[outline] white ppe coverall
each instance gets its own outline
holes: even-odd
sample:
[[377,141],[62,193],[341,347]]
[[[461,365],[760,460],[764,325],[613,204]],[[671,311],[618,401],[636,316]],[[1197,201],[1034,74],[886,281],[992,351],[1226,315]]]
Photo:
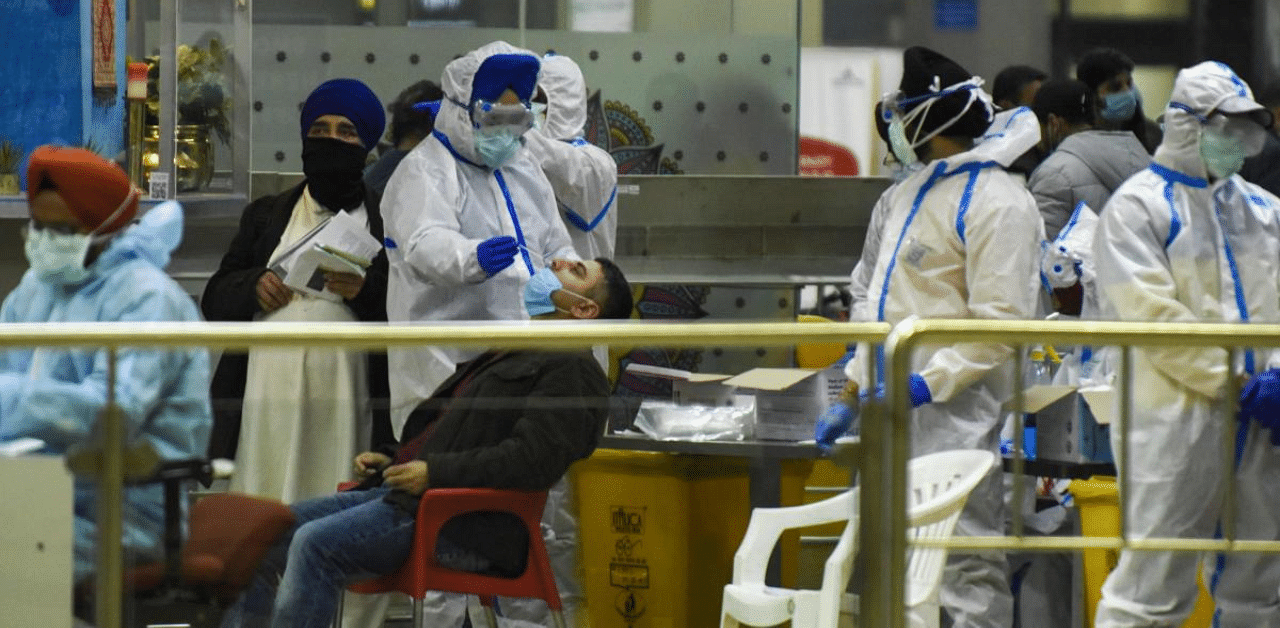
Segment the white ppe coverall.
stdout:
[[[161,321],[193,322],[201,319],[193,299],[163,271],[183,236],[182,206],[171,201],[153,208],[138,222],[117,235],[89,268],[90,278],[75,286],[50,285],[28,270],[0,308],[0,323],[126,322],[142,326]],[[0,441],[30,436],[45,441],[44,453],[63,456],[75,445],[88,445],[107,402],[107,375],[110,359],[107,349],[92,347],[17,347],[0,351]],[[148,443],[164,461],[205,456],[212,423],[209,388],[211,374],[208,350],[199,348],[123,347],[117,351],[114,397],[125,423],[126,446]],[[129,560],[135,552],[158,559],[163,535],[163,490],[159,484],[126,487],[122,542]],[[78,581],[94,572],[96,549],[96,480],[77,477],[74,490],[75,576]]]
[[[495,54],[531,53],[496,41],[449,63],[442,74],[442,88],[446,97],[435,120],[435,133],[418,144],[402,161],[388,183],[382,203],[389,268],[387,311],[391,323],[482,320],[526,320],[522,289],[530,276],[554,258],[577,259],[565,227],[556,215],[554,191],[529,151],[523,149],[497,170],[485,167],[477,154],[470,114],[460,103],[470,103],[473,77],[484,59]],[[398,435],[409,413],[455,370],[455,365],[479,353],[448,347],[393,347],[388,350],[392,428]],[[477,245],[495,236],[512,236],[522,248],[512,264],[489,278],[477,259]]]
[[[996,118],[988,135],[997,143],[929,163],[886,190],[875,206],[860,262],[853,272],[853,320],[897,323],[909,317],[938,318],[1027,319],[1036,315],[1040,248],[1044,227],[1033,199],[1021,181],[1002,168],[1040,139],[1038,127],[1029,113],[1016,118],[1009,112]],[[998,452],[1002,414],[1001,405],[1009,395],[1011,346],[969,343],[950,346],[924,346],[913,356],[912,369],[926,382],[933,401],[917,407],[910,419],[911,455],[966,448]],[[1013,602],[1004,552],[984,551],[976,553],[950,553],[939,600],[956,627],[1007,627],[1012,623]],[[1003,535],[1005,523],[1002,471],[995,469],[972,491],[957,527],[957,535]],[[872,375],[864,373],[865,359],[851,359],[845,370],[865,390],[874,390]],[[877,354],[877,369],[883,373],[883,353]],[[1018,139],[998,135],[1006,131],[1018,134]]]
[[[1208,62],[1180,71],[1164,119],[1166,130],[1151,167],[1124,182],[1106,205],[1093,243],[1102,316],[1120,321],[1280,323],[1280,200],[1236,175],[1209,182],[1200,148],[1202,125],[1197,116],[1206,117],[1225,100],[1249,97],[1247,87],[1224,65]],[[1214,538],[1223,515],[1227,484],[1235,483],[1235,538],[1280,541],[1280,454],[1253,421],[1237,426],[1229,378],[1277,365],[1272,351],[1242,351],[1233,365],[1224,349],[1162,347],[1133,349],[1132,420],[1128,460],[1116,460],[1128,491],[1121,496],[1129,538]],[[1204,559],[1205,579],[1216,600],[1217,626],[1232,628],[1280,627],[1280,555],[1233,553],[1218,556],[1184,552],[1124,551],[1105,583],[1095,622],[1099,628],[1126,626],[1179,626],[1192,609],[1197,595],[1196,566]],[[1229,439],[1237,461],[1233,477],[1225,472],[1222,458]],[[1119,453],[1119,429],[1112,428],[1113,450]]]
[[585,140],[583,134],[587,118],[586,102],[587,96],[585,80],[579,66],[567,56],[549,54],[543,58],[539,85],[547,95],[546,121],[541,127],[526,134],[527,148],[542,167],[554,190],[559,211],[577,253],[584,259],[613,258],[617,224],[617,166],[612,156],[605,150]]

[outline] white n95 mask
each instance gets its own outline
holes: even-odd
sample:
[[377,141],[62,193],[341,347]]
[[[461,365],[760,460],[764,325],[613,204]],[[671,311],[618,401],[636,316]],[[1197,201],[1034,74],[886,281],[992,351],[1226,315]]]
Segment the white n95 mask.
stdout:
[[32,270],[38,278],[45,282],[57,285],[69,285],[81,283],[89,276],[90,272],[85,263],[92,239],[90,235],[77,233],[71,234],[58,233],[50,229],[41,229],[29,228],[27,232],[24,245],[24,252]]

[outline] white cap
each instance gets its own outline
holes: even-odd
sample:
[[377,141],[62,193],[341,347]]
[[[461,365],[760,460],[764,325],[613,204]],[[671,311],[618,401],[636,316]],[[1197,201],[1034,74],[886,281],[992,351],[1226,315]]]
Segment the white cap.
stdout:
[[1273,122],[1272,112],[1254,100],[1252,90],[1229,66],[1217,61],[1206,61],[1178,72],[1170,99],[1170,105],[1189,112],[1203,120],[1215,112],[1231,114],[1247,114],[1262,126],[1270,128]]

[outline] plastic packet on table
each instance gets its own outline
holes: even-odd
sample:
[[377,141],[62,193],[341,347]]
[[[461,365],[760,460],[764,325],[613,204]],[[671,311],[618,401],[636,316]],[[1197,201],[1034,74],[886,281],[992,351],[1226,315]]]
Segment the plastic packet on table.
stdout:
[[738,441],[751,436],[754,428],[755,412],[755,397],[750,395],[736,395],[732,406],[679,405],[669,401],[646,400],[641,403],[634,427],[654,439],[663,440],[708,441]]

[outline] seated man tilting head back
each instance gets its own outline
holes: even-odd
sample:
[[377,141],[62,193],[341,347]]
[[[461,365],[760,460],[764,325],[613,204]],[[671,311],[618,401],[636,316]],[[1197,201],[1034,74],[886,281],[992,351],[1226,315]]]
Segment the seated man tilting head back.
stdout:
[[[603,433],[608,413],[609,382],[589,351],[511,350],[497,349],[466,362],[411,414],[394,455],[366,451],[355,458],[356,472],[365,477],[362,489],[296,503],[297,527],[282,537],[260,566],[253,583],[223,620],[226,626],[327,626],[333,615],[337,597],[348,582],[396,571],[409,553],[419,499],[430,488],[484,487],[536,491],[546,490],[559,480],[574,461],[591,455]],[[628,318],[633,307],[630,287],[619,269],[608,259],[586,261],[555,260],[529,281],[523,295],[527,309],[535,319]],[[472,555],[487,569],[501,573],[519,572],[526,552],[523,537],[500,519],[478,516],[463,526],[445,528],[441,542]]]

